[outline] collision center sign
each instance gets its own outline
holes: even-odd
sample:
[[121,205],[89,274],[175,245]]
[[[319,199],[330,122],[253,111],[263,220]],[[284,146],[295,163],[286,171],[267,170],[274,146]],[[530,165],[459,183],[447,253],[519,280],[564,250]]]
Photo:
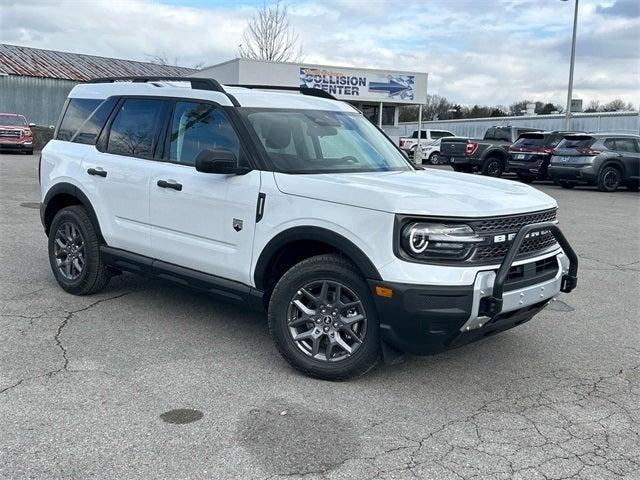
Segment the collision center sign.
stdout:
[[328,69],[316,67],[299,67],[299,81],[301,87],[315,88],[320,89],[338,97],[348,98],[354,100],[362,96],[362,100],[413,101],[415,94],[414,89],[415,75],[376,72],[372,71],[360,71],[341,69]]

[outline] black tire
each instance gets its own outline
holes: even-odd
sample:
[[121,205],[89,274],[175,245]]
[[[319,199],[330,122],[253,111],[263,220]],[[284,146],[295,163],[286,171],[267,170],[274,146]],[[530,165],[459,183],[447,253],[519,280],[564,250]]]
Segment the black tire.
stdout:
[[530,184],[534,182],[536,178],[532,176],[524,176],[518,175],[518,180],[522,182],[523,183]]
[[[376,365],[380,356],[379,324],[372,295],[366,282],[357,268],[349,261],[338,255],[332,254],[325,254],[306,259],[294,266],[283,275],[274,288],[269,304],[268,319],[270,333],[280,353],[292,367],[311,377],[333,381],[347,380],[364,374]],[[306,298],[302,293],[307,285],[330,283],[340,283],[345,290],[356,295],[360,303],[358,309],[362,307],[365,320],[360,333],[361,341],[356,343],[344,329],[333,331],[323,334],[322,327],[326,333],[332,324],[325,324],[324,320],[340,309],[332,306],[320,314],[320,304],[317,305],[309,322],[300,326],[301,330],[319,334],[323,340],[317,340],[319,345],[324,341],[325,351],[328,349],[329,335],[334,334],[343,341],[352,341],[353,352],[347,355],[344,349],[342,358],[332,361],[327,360],[325,355],[317,351],[316,356],[325,356],[325,358],[314,358],[311,352],[306,351],[302,342],[295,342],[289,321],[294,300],[301,295]],[[317,328],[314,322],[321,322]],[[337,318],[347,318],[338,314]]]
[[428,159],[430,164],[432,165],[436,165],[440,164],[439,158],[439,154],[436,152],[435,152],[431,154]]
[[[48,242],[49,258],[54,277],[62,289],[74,295],[87,295],[99,292],[107,285],[111,277],[111,272],[102,261],[97,233],[91,220],[82,206],[73,205],[60,210],[55,216],[50,226]],[[69,264],[69,258],[74,256],[74,252],[67,254],[68,246],[58,257],[56,251],[60,252],[60,244],[57,243],[58,233],[64,238],[64,230],[67,226],[77,233],[82,242],[82,247],[78,247],[80,240],[76,243],[76,259],[82,253],[82,267],[79,272],[75,269],[72,273],[78,276],[74,278],[67,278],[64,267],[57,264],[58,260],[62,262],[63,257]]]
[[597,186],[597,190],[605,192],[614,192],[620,186],[622,177],[620,171],[617,167],[611,166],[606,166],[601,169],[598,175]]
[[572,189],[576,186],[574,185],[576,184],[568,182],[564,181],[559,181],[557,182],[560,187],[564,189]]
[[504,171],[504,163],[499,158],[495,157],[488,157],[484,162],[481,171],[482,175],[489,176],[497,178],[501,177],[501,176]]

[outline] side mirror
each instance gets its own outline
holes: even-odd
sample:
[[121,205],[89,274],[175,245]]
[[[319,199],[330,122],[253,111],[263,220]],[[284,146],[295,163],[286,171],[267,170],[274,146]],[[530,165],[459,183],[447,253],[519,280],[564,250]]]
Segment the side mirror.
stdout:
[[197,171],[204,173],[228,174],[235,175],[240,175],[250,172],[249,168],[239,166],[235,154],[227,150],[203,150],[197,157],[195,161],[195,167]]

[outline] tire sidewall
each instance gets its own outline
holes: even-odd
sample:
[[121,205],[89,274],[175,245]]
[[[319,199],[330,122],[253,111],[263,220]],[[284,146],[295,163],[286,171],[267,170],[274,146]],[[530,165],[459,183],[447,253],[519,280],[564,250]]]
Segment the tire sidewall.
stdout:
[[440,163],[439,160],[439,155],[436,151],[429,156],[429,163],[432,165],[437,165]]
[[[616,190],[620,187],[621,181],[621,175],[618,169],[614,167],[608,166],[603,168],[600,174],[601,178],[600,179],[600,185],[601,190],[608,192],[612,192]],[[617,177],[617,181],[616,185],[612,188],[606,186],[605,181],[606,175],[610,172],[615,172]]]
[[[268,311],[269,329],[274,340],[284,358],[293,366],[308,375],[328,380],[342,380],[363,374],[371,368],[378,359],[380,350],[379,329],[379,324],[374,303],[366,281],[357,272],[328,263],[312,270],[293,268],[286,273],[278,283],[272,294]],[[367,318],[367,326],[363,344],[349,358],[336,362],[327,362],[314,359],[304,353],[298,348],[290,334],[287,323],[287,312],[289,303],[299,288],[308,283],[321,280],[337,281],[343,284],[356,293],[362,302]]]
[[[95,236],[95,232],[89,230],[91,224],[87,225],[88,218],[81,218],[84,211],[79,207],[67,207],[58,212],[51,223],[48,240],[48,247],[49,261],[54,275],[59,285],[67,292],[77,294],[82,292],[90,279],[95,276],[99,260],[99,251],[95,246],[95,242],[91,241],[92,236]],[[55,237],[58,229],[64,223],[72,223],[79,230],[83,240],[85,259],[85,265],[79,277],[74,280],[70,280],[64,277],[59,270],[56,264],[54,250]]]
[[[502,161],[498,158],[494,157],[491,157],[486,160],[483,170],[483,175],[490,176],[496,178],[502,177],[501,176],[504,171],[504,166]],[[489,167],[494,163],[498,165],[499,169],[498,174],[489,174]]]

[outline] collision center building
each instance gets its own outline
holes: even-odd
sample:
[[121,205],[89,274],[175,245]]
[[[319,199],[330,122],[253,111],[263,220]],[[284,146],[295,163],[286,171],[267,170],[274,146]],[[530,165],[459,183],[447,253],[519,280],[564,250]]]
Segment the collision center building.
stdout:
[[223,63],[207,67],[190,75],[200,77],[213,78],[223,84],[276,86],[317,88],[329,93],[338,99],[346,101],[362,111],[365,116],[381,127],[394,127],[398,125],[399,106],[424,103],[426,99],[428,77],[428,73],[357,68],[301,63],[276,62],[238,58]]

